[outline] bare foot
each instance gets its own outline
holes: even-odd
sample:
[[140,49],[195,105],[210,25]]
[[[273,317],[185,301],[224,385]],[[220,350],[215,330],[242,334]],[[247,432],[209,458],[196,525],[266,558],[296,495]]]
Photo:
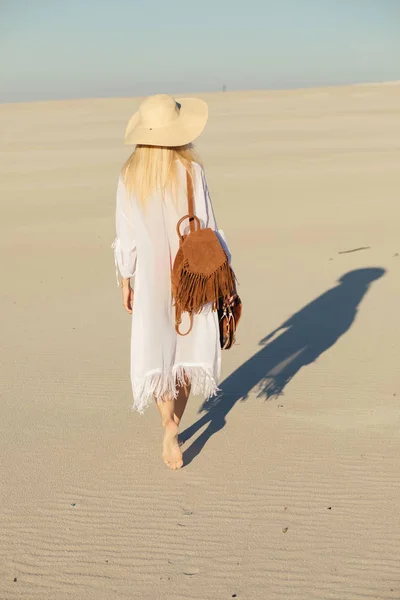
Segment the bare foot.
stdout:
[[181,451],[179,447],[178,438],[178,425],[173,421],[169,421],[164,428],[163,449],[162,457],[166,465],[175,470],[181,468],[183,464],[182,455]]

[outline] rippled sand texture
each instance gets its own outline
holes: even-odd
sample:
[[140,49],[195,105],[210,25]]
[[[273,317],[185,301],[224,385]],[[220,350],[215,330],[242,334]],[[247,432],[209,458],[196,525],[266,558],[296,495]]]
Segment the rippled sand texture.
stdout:
[[230,243],[245,309],[237,347],[224,355],[222,397],[205,405],[193,398],[183,422],[182,438],[186,467],[171,473],[161,461],[161,430],[155,406],[143,416],[130,413],[131,395],[128,376],[129,318],[122,310],[110,246],[114,235],[114,195],[119,168],[128,152],[121,142],[127,119],[138,104],[135,99],[89,100],[0,106],[1,290],[1,442],[0,600],[154,599],[177,600],[311,600],[400,599],[400,438],[399,301],[400,279],[399,197],[400,85],[277,92],[209,94],[210,125],[198,144],[205,162],[218,220]]

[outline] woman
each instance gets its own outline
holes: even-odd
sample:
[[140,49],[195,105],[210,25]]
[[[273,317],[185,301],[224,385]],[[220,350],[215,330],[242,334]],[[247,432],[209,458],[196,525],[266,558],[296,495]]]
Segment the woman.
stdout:
[[[129,122],[124,143],[137,145],[135,150],[123,167],[118,183],[116,207],[116,238],[113,244],[116,266],[121,275],[123,304],[128,313],[132,313],[131,348],[131,378],[134,401],[133,408],[142,413],[154,397],[161,416],[164,431],[163,444],[163,460],[171,469],[179,469],[183,463],[178,441],[178,429],[190,392],[206,399],[216,394],[221,364],[218,318],[209,305],[205,306],[200,314],[194,315],[192,331],[186,336],[178,336],[175,330],[175,312],[171,292],[171,270],[179,245],[176,227],[178,220],[188,212],[186,176],[188,172],[193,182],[195,212],[203,227],[209,227],[216,231],[216,224],[203,169],[191,143],[200,135],[207,122],[208,108],[204,101],[197,99],[183,99],[178,102],[166,95],[157,95],[145,99]],[[186,331],[189,320],[185,313],[180,331]],[[220,240],[230,260],[229,252],[219,231]],[[188,225],[182,225],[183,232],[188,231]]]

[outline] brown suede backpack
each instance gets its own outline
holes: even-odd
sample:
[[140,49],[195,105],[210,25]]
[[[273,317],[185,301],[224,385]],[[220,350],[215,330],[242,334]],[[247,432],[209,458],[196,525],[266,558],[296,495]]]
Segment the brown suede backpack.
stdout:
[[[217,311],[221,306],[228,302],[229,298],[236,292],[235,276],[228,262],[228,258],[215,232],[210,228],[201,228],[200,220],[194,213],[194,199],[192,178],[187,171],[188,214],[180,219],[177,224],[177,233],[180,240],[180,245],[173,266],[171,277],[173,295],[176,313],[176,319],[175,330],[180,335],[187,335],[192,330],[193,322],[193,315],[200,312],[205,304],[210,303],[213,311]],[[182,334],[179,329],[184,311],[190,314],[190,326],[187,332]],[[190,232],[182,236],[180,229],[182,222],[189,218]]]

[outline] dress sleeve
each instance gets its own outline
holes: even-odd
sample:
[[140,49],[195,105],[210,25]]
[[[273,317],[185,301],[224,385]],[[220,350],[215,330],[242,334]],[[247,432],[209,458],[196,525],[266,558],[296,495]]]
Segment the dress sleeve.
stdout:
[[204,171],[202,168],[196,171],[195,192],[195,199],[196,213],[202,222],[204,227],[208,227],[215,231],[224,250],[228,258],[229,265],[231,262],[231,256],[223,230],[218,229],[211,199]]
[[119,274],[124,278],[130,278],[135,275],[137,258],[136,245],[134,236],[132,206],[125,188],[122,178],[120,176],[118,184],[116,200],[116,236],[112,244],[116,270],[117,285],[120,286],[120,281]]

